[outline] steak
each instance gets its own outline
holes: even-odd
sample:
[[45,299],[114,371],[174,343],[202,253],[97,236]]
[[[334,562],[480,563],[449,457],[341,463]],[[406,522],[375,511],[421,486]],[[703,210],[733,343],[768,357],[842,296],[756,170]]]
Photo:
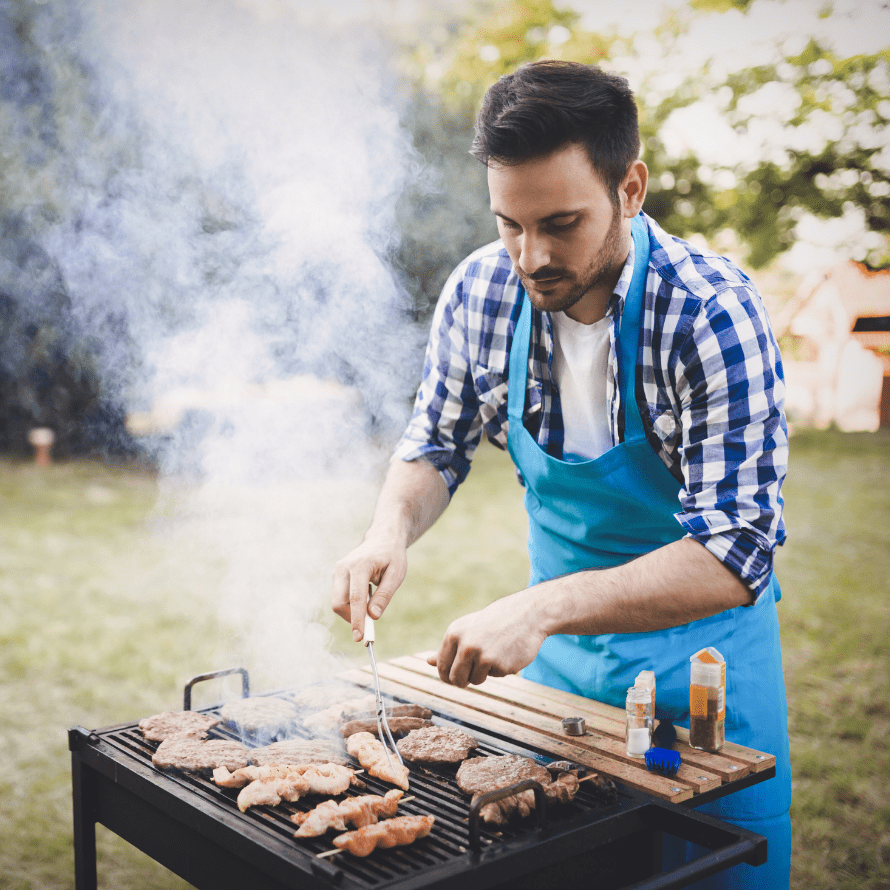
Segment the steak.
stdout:
[[478,741],[460,729],[431,725],[426,727],[413,730],[404,738],[397,741],[397,748],[404,759],[413,762],[440,763],[456,763],[466,759],[470,751],[478,747]]
[[218,718],[192,711],[168,711],[140,720],[138,726],[146,739],[154,741],[162,741],[168,738],[179,735],[186,735],[201,739],[206,737],[207,730],[221,722]]
[[355,765],[341,744],[332,740],[320,739],[313,740],[291,739],[273,743],[269,745],[252,749],[249,753],[251,762],[257,765],[275,764],[284,765],[316,764],[333,763],[345,766]]
[[152,758],[152,763],[159,768],[173,768],[193,772],[207,772],[222,766],[232,771],[245,767],[249,764],[249,750],[239,742],[218,739],[206,741],[187,736],[175,736],[162,741]]
[[456,780],[459,788],[466,794],[482,794],[512,785],[528,779],[536,780],[544,786],[549,785],[552,780],[549,772],[545,767],[530,759],[515,755],[502,755],[465,760],[457,771]]
[[274,696],[258,696],[233,700],[225,704],[220,711],[222,721],[244,732],[272,735],[285,730],[294,724],[299,712],[299,707],[290,700]]

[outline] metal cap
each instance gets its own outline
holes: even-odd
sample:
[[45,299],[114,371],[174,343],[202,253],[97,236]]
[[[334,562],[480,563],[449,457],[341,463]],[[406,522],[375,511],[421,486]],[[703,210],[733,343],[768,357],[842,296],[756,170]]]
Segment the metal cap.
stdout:
[[562,720],[563,731],[567,734],[573,736],[580,736],[584,735],[586,730],[585,719],[582,717],[567,717]]

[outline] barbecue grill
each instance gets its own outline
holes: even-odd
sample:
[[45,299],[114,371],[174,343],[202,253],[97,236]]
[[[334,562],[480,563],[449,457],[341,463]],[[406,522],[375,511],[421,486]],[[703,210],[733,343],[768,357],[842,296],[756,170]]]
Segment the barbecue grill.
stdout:
[[[97,885],[95,824],[102,824],[196,887],[211,890],[307,888],[313,890],[376,888],[516,888],[564,885],[655,890],[678,887],[741,862],[756,865],[766,861],[766,839],[659,797],[623,781],[604,787],[583,781],[573,803],[547,807],[541,798],[534,817],[494,830],[482,823],[453,779],[457,768],[412,766],[408,801],[400,803],[399,814],[434,815],[436,820],[430,835],[409,846],[377,851],[363,859],[344,852],[330,857],[330,837],[295,839],[290,814],[313,807],[315,800],[238,811],[234,791],[216,786],[208,777],[156,769],[150,760],[159,743],[147,741],[134,722],[92,731],[79,727],[68,730],[72,764],[76,890],[93,890]],[[433,710],[436,724],[461,726],[481,743],[476,755],[519,754],[547,764],[569,749],[542,734],[539,745],[526,743],[527,732],[504,731],[499,718],[467,719],[467,709],[445,698]],[[667,874],[660,871],[661,831],[695,842],[711,851],[699,859]],[[768,766],[725,785],[713,786],[693,796],[696,804],[771,777],[775,768]],[[422,693],[391,681],[384,684],[384,694],[394,702],[417,702]],[[193,684],[234,671],[199,675],[185,686],[184,707],[190,709]],[[242,740],[242,734],[221,723],[210,731],[210,737]],[[368,790],[348,793],[385,793],[391,786],[363,773]],[[371,678],[360,670],[342,675],[365,693]],[[243,681],[243,695],[250,694],[247,673],[239,668]],[[221,705],[200,709],[216,716]],[[455,691],[441,683],[444,697]],[[247,745],[269,741],[246,738]],[[300,736],[299,725],[288,736]]]

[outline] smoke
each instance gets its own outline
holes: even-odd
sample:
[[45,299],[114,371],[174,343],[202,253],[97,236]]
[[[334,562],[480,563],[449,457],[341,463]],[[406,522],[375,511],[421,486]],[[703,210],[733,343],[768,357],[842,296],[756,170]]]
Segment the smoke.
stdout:
[[106,397],[125,406],[130,430],[154,450],[162,470],[161,524],[175,557],[219,566],[218,582],[195,602],[233,628],[225,651],[274,683],[299,682],[329,672],[335,663],[325,656],[331,567],[358,540],[368,520],[382,466],[405,419],[421,359],[421,335],[411,321],[411,302],[386,262],[397,242],[395,201],[421,170],[399,119],[398,91],[369,17],[372,7],[317,3],[219,0],[27,4],[32,43],[47,57],[57,57],[56,80],[41,87],[57,109],[32,141],[44,151],[40,177],[29,180],[45,191],[41,214],[30,196],[18,207],[63,279],[76,329],[90,343]]

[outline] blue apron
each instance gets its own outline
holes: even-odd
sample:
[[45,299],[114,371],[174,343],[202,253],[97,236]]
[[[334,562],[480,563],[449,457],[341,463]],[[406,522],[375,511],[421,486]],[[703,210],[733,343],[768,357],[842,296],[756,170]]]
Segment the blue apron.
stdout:
[[[777,755],[777,777],[701,807],[704,811],[768,836],[769,862],[758,868],[742,865],[695,886],[737,888],[787,888],[790,857],[790,770],[788,754],[787,715],[776,605],[780,592],[775,576],[755,606],[735,608],[691,623],[654,632],[588,636],[558,635],[547,637],[535,661],[521,673],[528,679],[624,708],[626,690],[641,670],[654,670],[657,682],[657,716],[671,718],[676,725],[689,727],[689,657],[705,646],[715,646],[727,661],[726,740]],[[510,353],[508,395],[508,448],[526,487],[525,504],[529,519],[530,586],[574,571],[615,567],[685,536],[676,518],[680,485],[648,443],[634,396],[635,369],[650,253],[647,226],[639,216],[632,221],[634,269],[618,336],[618,385],[625,416],[625,440],[595,459],[571,462],[548,456],[523,425],[531,329],[532,308],[525,294]],[[666,836],[665,867],[702,851],[680,849]]]

